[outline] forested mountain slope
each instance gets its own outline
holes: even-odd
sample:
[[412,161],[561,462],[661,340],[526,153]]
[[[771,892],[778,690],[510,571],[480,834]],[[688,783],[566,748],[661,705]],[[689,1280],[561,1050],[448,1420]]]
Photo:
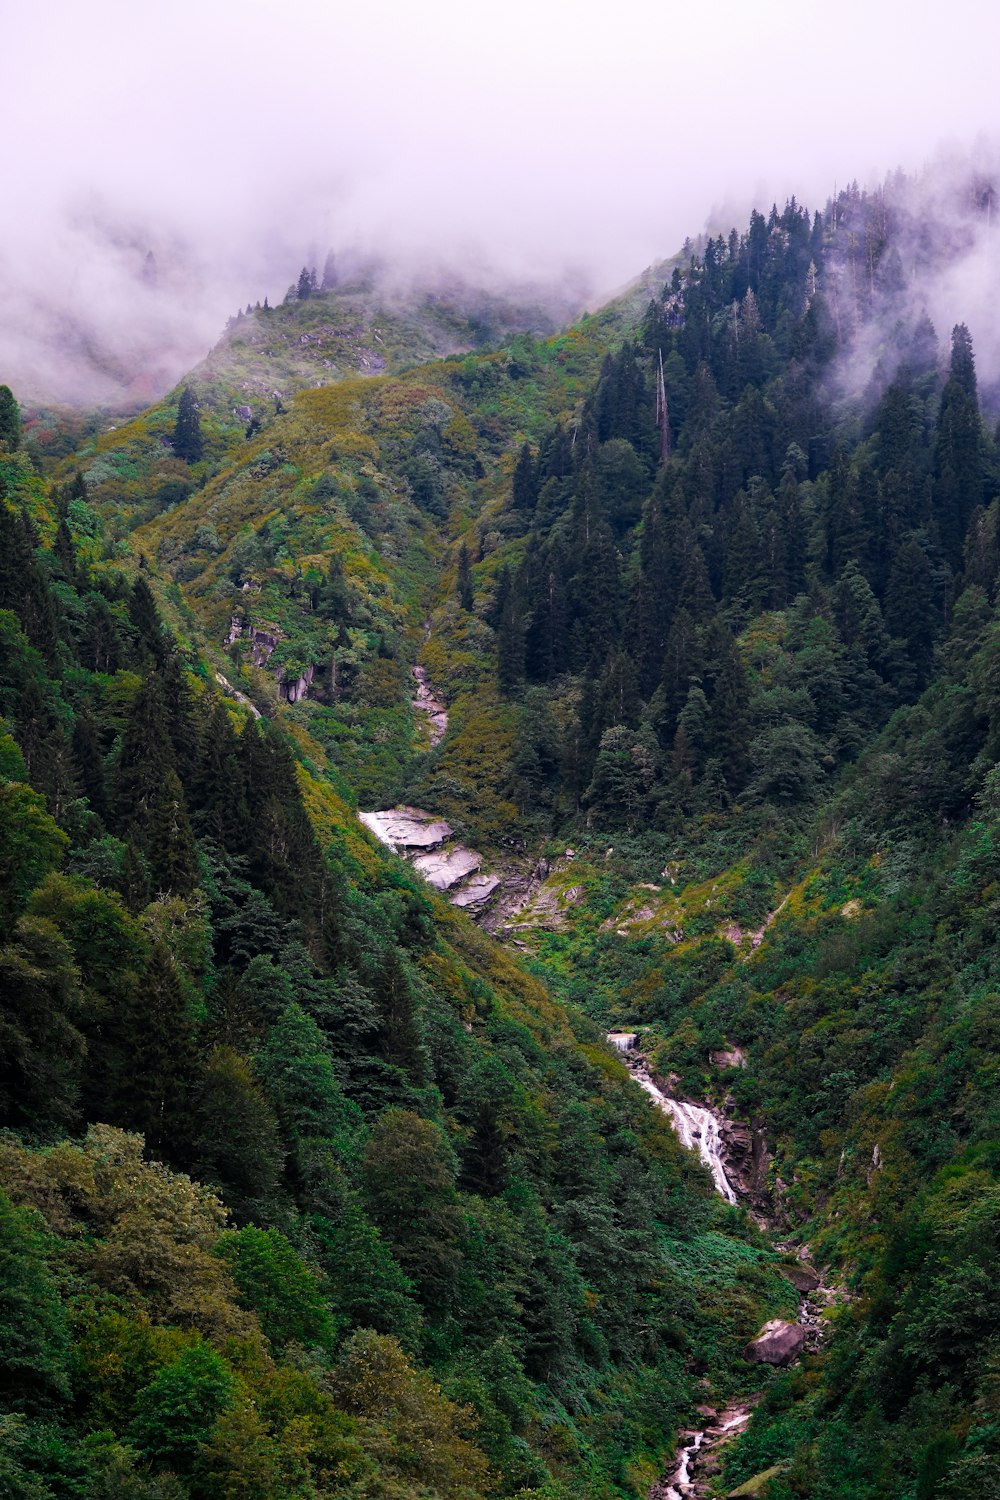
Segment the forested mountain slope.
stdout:
[[588,1021],[552,1002],[543,987],[366,836],[329,781],[321,747],[300,729],[259,722],[217,695],[206,663],[165,628],[145,572],[102,556],[102,523],[77,485],[48,493],[16,449],[1,456],[0,617],[2,997],[0,1254],[3,1258],[0,1482],[9,1496],[343,1495],[632,1494],[656,1476],[678,1422],[697,1397],[692,1368],[711,1368],[722,1392],[738,1378],[739,1351],[767,1311],[786,1308],[792,1295],[758,1236],[720,1205]]
[[[792,202],[726,237],[701,239],[637,294],[557,335],[366,378],[335,369],[249,417],[235,414],[240,340],[321,317],[311,298],[246,316],[184,392],[79,450],[47,490],[17,451],[5,458],[4,562],[8,971],[12,977],[6,1096],[9,1261],[48,1321],[12,1323],[11,1346],[45,1351],[11,1384],[10,1471],[40,1494],[640,1494],[698,1395],[765,1388],[748,1433],[730,1446],[721,1491],[770,1468],[773,1498],[999,1494],[991,1274],[996,1249],[995,966],[997,455],[967,327],[934,330],[918,295],[991,211],[989,184],[964,182],[946,221],[919,215],[908,183],[868,195],[851,188],[815,216]],[[680,1094],[739,1113],[767,1144],[770,1221],[824,1260],[850,1295],[825,1349],[773,1379],[743,1365],[740,1350],[764,1317],[795,1306],[755,1228],[706,1194],[665,1128],[603,1047],[595,1023],[642,1027],[643,1047]],[[493,916],[530,974],[361,833],[356,807],[415,801],[535,881],[528,904]],[[413,709],[409,668],[419,658],[449,710],[447,735],[432,749]],[[208,1278],[193,1307],[170,1268],[197,1252]],[[218,697],[218,672],[263,718]],[[157,1223],[156,1265],[133,1262]]]

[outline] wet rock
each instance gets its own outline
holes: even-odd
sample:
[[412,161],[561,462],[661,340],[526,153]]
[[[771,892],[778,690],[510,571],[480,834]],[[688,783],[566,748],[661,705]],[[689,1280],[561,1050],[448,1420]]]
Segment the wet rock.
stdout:
[[639,1034],[635,1032],[609,1032],[606,1039],[620,1052],[629,1052],[639,1045]]
[[746,1346],[745,1356],[748,1361],[782,1367],[792,1363],[800,1356],[806,1340],[806,1331],[801,1325],[779,1319],[774,1319],[765,1324],[759,1335]]
[[430,729],[430,741],[432,749],[438,744],[447,732],[448,724],[448,716],[446,706],[438,700],[428,685],[426,678],[426,669],[422,666],[416,665],[410,670],[417,685],[416,694],[411,701],[414,708],[427,716]]

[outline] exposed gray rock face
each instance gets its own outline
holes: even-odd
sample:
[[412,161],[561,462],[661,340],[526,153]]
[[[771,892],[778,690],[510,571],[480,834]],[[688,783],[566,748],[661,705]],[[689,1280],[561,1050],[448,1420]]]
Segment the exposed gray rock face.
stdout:
[[747,1064],[747,1058],[745,1053],[739,1046],[735,1046],[730,1049],[710,1052],[710,1061],[716,1067],[725,1070],[737,1068],[745,1068]]
[[486,874],[477,874],[472,876],[453,892],[450,898],[454,905],[464,908],[475,908],[485,904],[500,887],[500,881],[497,876]]
[[478,912],[489,903],[500,886],[499,876],[481,872],[482,857],[478,852],[453,841],[453,830],[447,822],[419,808],[402,806],[392,809],[358,813],[359,820],[382,842],[410,861],[416,871],[433,887],[447,893],[452,904]]
[[479,870],[482,862],[480,854],[458,845],[454,845],[449,848],[418,855],[412,859],[413,866],[435,889],[448,890],[469,875]]
[[294,679],[286,679],[282,676],[279,677],[279,688],[282,698],[292,704],[306,697],[311,686],[315,675],[315,665],[309,665],[304,672]]
[[453,831],[448,823],[421,809],[410,806],[402,806],[390,810],[358,813],[359,819],[381,842],[399,850],[427,850],[439,848],[444,842],[452,837]]
[[227,694],[249,710],[253,717],[257,720],[261,719],[262,715],[249,698],[239,690],[235,688],[223,674],[216,672],[215,676],[217,681]]
[[774,1318],[766,1323],[758,1336],[747,1345],[745,1355],[748,1361],[768,1364],[781,1367],[791,1364],[801,1353],[806,1341],[806,1328],[800,1324]]

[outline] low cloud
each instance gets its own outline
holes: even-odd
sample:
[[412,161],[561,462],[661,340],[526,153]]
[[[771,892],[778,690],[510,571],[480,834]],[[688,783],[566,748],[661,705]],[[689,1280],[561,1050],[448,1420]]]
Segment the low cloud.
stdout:
[[[29,391],[84,402],[156,394],[207,351],[236,307],[261,297],[280,298],[304,261],[321,263],[327,248],[353,245],[405,270],[447,264],[472,281],[565,284],[597,301],[710,222],[745,222],[749,207],[795,196],[816,208],[849,176],[875,182],[899,162],[917,168],[933,148],[940,118],[967,140],[992,124],[997,14],[976,0],[954,0],[945,28],[911,2],[844,0],[834,20],[780,0],[762,10],[727,0],[708,8],[583,0],[570,11],[557,0],[512,0],[498,11],[457,0],[374,0],[366,7],[292,0],[278,10],[261,0],[174,0],[168,17],[125,0],[51,1],[6,17],[0,126],[11,149],[5,155],[5,228],[0,248],[0,377]],[[149,249],[157,262],[156,285],[143,275]]]

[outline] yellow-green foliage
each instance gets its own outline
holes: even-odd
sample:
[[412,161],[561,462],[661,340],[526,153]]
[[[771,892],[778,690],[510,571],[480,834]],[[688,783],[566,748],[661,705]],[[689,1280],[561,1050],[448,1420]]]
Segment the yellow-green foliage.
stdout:
[[487,843],[498,845],[517,822],[517,806],[504,794],[510,780],[510,767],[514,746],[514,710],[506,705],[484,703],[478,706],[467,703],[455,717],[455,726],[420,786],[419,794],[422,800],[457,826],[472,826]]
[[37,1208],[53,1232],[66,1239],[71,1265],[110,1297],[136,1302],[151,1320],[205,1331],[218,1341],[252,1331],[253,1323],[240,1308],[227,1269],[212,1251],[229,1214],[215,1194],[184,1176],[143,1158],[143,1137],[94,1124],[80,1146],[65,1142],[38,1154],[11,1142],[0,1143],[0,1174],[13,1200]]

